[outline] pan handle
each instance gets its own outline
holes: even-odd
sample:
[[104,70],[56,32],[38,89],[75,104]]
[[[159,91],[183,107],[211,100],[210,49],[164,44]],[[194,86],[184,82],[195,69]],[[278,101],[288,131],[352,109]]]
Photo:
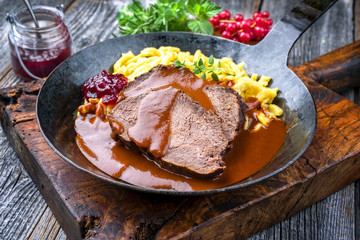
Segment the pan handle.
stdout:
[[286,54],[286,59],[289,52],[291,48],[295,42],[301,35],[305,31],[324,13],[335,3],[339,0],[305,0],[296,6],[278,22],[267,35],[264,40],[257,45],[267,46],[267,49],[271,49],[271,45],[277,47],[281,44],[282,53]]

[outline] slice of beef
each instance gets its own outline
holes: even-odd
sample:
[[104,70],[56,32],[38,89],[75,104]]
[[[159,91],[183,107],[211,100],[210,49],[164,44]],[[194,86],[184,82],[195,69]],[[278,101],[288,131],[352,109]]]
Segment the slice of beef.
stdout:
[[[124,144],[131,148],[135,148],[146,153],[150,157],[157,161],[161,166],[174,172],[195,176],[215,176],[221,173],[225,166],[223,159],[228,147],[229,143],[221,127],[219,117],[211,111],[207,111],[183,92],[179,92],[171,111],[171,123],[170,127],[171,135],[166,153],[162,158],[156,159],[145,149],[140,149],[132,142],[126,131],[136,123],[136,112],[143,98],[145,98],[149,92],[147,92],[132,98],[127,98],[120,102],[111,113],[109,118],[111,126],[116,130]],[[123,131],[121,131],[116,125],[122,123]]]
[[[232,141],[238,133],[244,121],[245,117],[245,111],[248,107],[240,95],[234,90],[230,88],[214,84],[215,85],[209,85],[205,87],[205,92],[208,96],[214,108],[215,112],[222,120],[222,127],[228,140]],[[167,71],[168,69],[175,68],[175,65],[167,66],[163,65],[159,65],[151,69],[149,72],[148,72],[139,76],[126,87],[125,92],[144,92],[145,90],[143,86],[147,80],[151,79],[151,76],[156,74],[160,71]]]
[[205,87],[205,92],[208,96],[214,108],[215,112],[220,118],[222,121],[222,128],[226,137],[231,143],[237,135],[244,121],[245,117],[245,111],[248,107],[242,98],[235,90],[225,87],[218,85],[210,85]]
[[151,75],[158,71],[166,71],[171,67],[163,66],[159,66],[154,68],[149,72],[140,76],[125,89],[125,96],[127,91],[137,91],[139,94],[121,100],[111,112],[109,116],[109,122],[114,131],[119,135],[119,139],[126,145],[141,151],[151,158],[158,162],[161,166],[174,172],[190,176],[203,177],[215,177],[222,173],[225,167],[224,158],[228,150],[232,147],[231,143],[240,130],[244,120],[244,111],[246,107],[241,97],[234,91],[228,88],[217,85],[209,85],[205,87],[205,92],[208,96],[213,106],[214,110],[206,110],[182,91],[178,93],[171,109],[170,118],[170,136],[165,154],[160,158],[156,158],[146,149],[139,148],[131,139],[128,134],[128,129],[134,126],[137,120],[137,115],[139,107],[143,99],[150,94],[157,94],[158,89],[141,89],[142,83],[151,79]]

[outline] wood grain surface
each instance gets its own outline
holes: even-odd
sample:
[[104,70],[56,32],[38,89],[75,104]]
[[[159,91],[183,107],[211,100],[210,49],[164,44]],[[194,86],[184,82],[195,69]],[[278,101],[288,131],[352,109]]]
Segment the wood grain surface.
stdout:
[[[0,90],[0,99],[3,105],[0,117],[5,132],[20,158],[60,223],[70,238],[119,239],[125,238],[146,239],[176,239],[181,238],[194,239],[231,239],[236,238],[243,239],[292,215],[356,180],[360,177],[360,106],[334,93],[315,82],[301,71],[304,65],[293,69],[306,84],[315,100],[318,118],[317,129],[312,143],[302,157],[284,171],[262,182],[239,190],[207,196],[193,197],[177,197],[140,193],[118,187],[92,177],[72,167],[53,152],[43,139],[35,119],[35,99],[42,82],[32,82]],[[315,60],[321,69],[330,61],[324,60],[343,50],[339,50]],[[358,56],[352,51],[357,44],[346,46],[344,59],[351,59]],[[356,77],[348,79],[350,84],[358,80]]]
[[[59,226],[34,184],[20,163],[4,134],[0,128],[0,239],[63,239],[67,237]],[[360,211],[360,199],[359,192],[360,186],[358,182],[339,191],[322,201],[313,205],[290,218],[249,238],[251,239],[360,239]],[[289,63],[295,67],[307,61],[359,39],[360,17],[359,11],[360,5],[359,1],[340,0],[337,4],[305,33],[295,45],[290,54]],[[116,31],[116,13],[118,8],[124,5],[130,1],[75,1],[66,2],[68,19],[78,50],[99,41],[112,37],[111,33]],[[234,1],[217,1],[222,7],[230,9],[233,13],[240,12],[249,17],[254,9],[268,10],[273,16],[275,22],[280,19],[282,15],[292,7],[294,3],[287,1]],[[1,64],[0,69],[0,87],[10,86],[22,82],[12,73],[7,50],[7,34],[1,34],[0,39]],[[6,12],[13,12],[22,5],[21,0],[11,1],[0,0],[0,13],[4,17]],[[341,93],[349,99],[359,103],[359,89],[352,89]],[[32,2],[52,5],[65,1],[33,1]],[[1,32],[6,33],[9,27],[3,20],[0,24]]]

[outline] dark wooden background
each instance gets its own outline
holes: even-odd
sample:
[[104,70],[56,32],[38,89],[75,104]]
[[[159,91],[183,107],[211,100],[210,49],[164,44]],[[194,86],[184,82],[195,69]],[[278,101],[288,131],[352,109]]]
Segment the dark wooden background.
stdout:
[[[0,127],[0,239],[66,239],[66,236],[33,182],[20,162]],[[352,184],[284,221],[250,237],[249,239],[360,239],[360,181]],[[326,53],[360,39],[360,0],[340,0],[299,39],[289,55],[289,65],[297,66]],[[33,4],[55,5],[62,3],[66,6],[66,13],[77,49],[80,50],[94,43],[113,37],[111,33],[117,33],[117,25],[116,16],[118,9],[132,1],[110,0],[60,0],[32,0]],[[13,13],[24,6],[21,0],[0,0],[0,15],[2,19],[0,26],[0,88],[12,86],[23,81],[12,73],[8,49],[8,42],[7,35],[9,27],[5,20],[6,12]],[[298,2],[297,1],[275,0],[237,0],[225,1],[213,1],[234,13],[241,13],[248,17],[256,10],[269,11],[275,23]],[[340,93],[345,97],[360,104],[359,89],[350,89]],[[141,1],[145,3],[153,1]]]

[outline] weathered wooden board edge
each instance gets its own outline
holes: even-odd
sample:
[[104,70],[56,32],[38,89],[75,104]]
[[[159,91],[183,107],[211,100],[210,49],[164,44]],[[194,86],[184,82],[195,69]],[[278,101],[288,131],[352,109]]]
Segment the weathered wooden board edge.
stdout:
[[[77,221],[73,216],[68,208],[63,204],[57,204],[63,202],[58,193],[58,189],[55,189],[48,177],[45,173],[41,168],[42,168],[38,163],[31,152],[27,147],[24,142],[22,138],[16,130],[15,125],[9,117],[4,106],[3,107],[0,102],[1,109],[0,110],[0,119],[4,132],[10,143],[14,148],[19,158],[31,177],[34,181],[50,208],[54,211],[56,208],[56,212],[60,212],[65,215],[63,217],[57,216],[56,217],[62,227],[70,239],[80,239],[80,230],[79,225]],[[34,119],[27,119],[24,121],[36,121],[35,117]],[[36,100],[37,93],[36,91],[34,97]],[[73,231],[74,226],[77,230],[78,231]],[[21,124],[20,122],[15,124]],[[20,88],[22,86],[17,86]]]

